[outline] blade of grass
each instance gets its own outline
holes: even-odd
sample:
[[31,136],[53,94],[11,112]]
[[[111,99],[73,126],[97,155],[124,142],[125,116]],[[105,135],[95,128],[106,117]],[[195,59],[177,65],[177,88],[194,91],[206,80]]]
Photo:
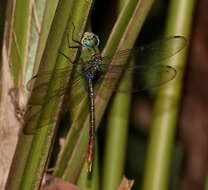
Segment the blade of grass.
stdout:
[[[38,69],[41,59],[46,43],[52,22],[54,17],[58,2],[58,0],[54,0],[52,3],[46,0],[44,1],[40,0],[38,1],[34,1],[33,4],[32,20],[31,33],[31,38],[30,45],[29,56],[24,77],[24,86],[26,87],[28,81],[32,78],[32,74],[37,73]],[[32,39],[34,41],[31,43]]]
[[206,176],[205,186],[205,190],[208,190],[208,180]]
[[[174,64],[177,70],[177,74],[176,78],[165,86],[164,86],[159,89],[157,98],[155,104],[153,121],[151,126],[152,130],[151,131],[149,148],[148,149],[147,160],[144,179],[143,190],[162,190],[169,189],[168,184],[169,170],[171,158],[171,153],[174,141],[175,132],[177,124],[177,118],[180,107],[180,102],[182,86],[182,82],[186,60],[187,49],[181,52],[168,60],[165,63],[169,65]],[[182,1],[178,0],[172,0],[170,6],[168,18],[167,17],[166,35],[182,35],[189,39],[193,16],[195,0],[186,0]]]
[[[35,53],[40,31],[37,31],[34,15],[37,10],[31,9],[31,2],[27,0],[26,4],[28,5],[24,6],[24,1],[22,2],[18,2],[18,4],[22,4],[16,7],[16,12],[21,12],[14,14],[16,15],[11,14],[12,10],[9,10],[9,15],[13,15],[15,19],[14,20],[15,23],[14,26],[19,27],[18,29],[14,28],[13,35],[17,38],[13,39],[13,46],[16,45],[16,49],[12,49],[11,54],[15,57],[18,53],[19,59],[22,59],[23,63],[18,63],[18,59],[14,61],[15,67],[19,67],[18,75],[20,76],[20,81],[18,82],[21,87],[23,86],[23,81],[21,80],[24,69],[26,63],[33,65]],[[29,145],[31,145],[31,140],[30,136],[29,138],[22,138],[19,143],[18,150],[18,154],[17,151],[13,160],[12,168],[10,168],[10,174],[7,187],[9,189],[18,188],[20,183],[22,174],[24,169],[24,162],[26,162],[27,155],[26,153],[31,149]],[[35,8],[38,8],[38,18],[41,25],[41,14],[43,14],[43,9],[45,4],[42,0],[42,4]],[[25,41],[25,44],[21,44],[24,48],[23,54],[19,54],[21,53],[18,41]],[[4,107],[4,113],[9,119],[9,121],[13,121],[11,115],[6,113]],[[13,127],[12,129],[12,134],[18,136]],[[24,20],[22,20],[22,17],[27,18]],[[21,98],[24,99],[23,94],[22,94]],[[7,129],[9,124],[5,122],[7,125]],[[41,10],[40,8],[41,5],[43,7]],[[50,2],[51,5],[55,5],[54,4]],[[26,7],[29,10],[25,10]],[[15,78],[16,81],[19,78]],[[13,147],[15,148],[16,143]],[[7,96],[8,98],[8,91]],[[8,83],[8,81],[5,82]],[[24,61],[23,59],[24,56]],[[13,151],[12,154],[13,156]]]
[[[5,12],[6,8],[6,1],[1,1],[0,4],[0,13],[1,11],[0,16],[0,47],[1,47],[0,51],[2,51],[2,47],[3,37],[4,28],[5,22],[5,18],[6,14],[5,16],[6,10]],[[0,66],[1,64],[2,59],[0,62]],[[1,72],[1,68],[0,70]]]
[[[130,94],[120,94],[118,92],[114,98],[114,101],[110,108],[109,119],[107,125],[108,129],[107,130],[107,140],[105,160],[104,159],[103,182],[102,189],[115,189],[117,188],[122,176],[124,164],[125,154],[125,150],[127,138],[127,132],[129,116],[128,112],[130,104]],[[128,37],[124,35],[123,37],[124,41],[121,47],[124,48],[132,48],[133,44],[132,44],[136,39],[149,10],[150,10],[153,1],[140,2],[135,9],[126,32],[127,34],[131,27],[131,34],[128,34]],[[131,80],[131,76],[124,76],[124,79],[122,76],[122,80],[119,85],[123,85],[130,89]]]
[[[7,1],[7,12],[4,37],[3,52],[4,61],[3,72],[3,78],[2,82],[3,87],[2,94],[6,95],[7,99],[3,99],[3,95],[1,98],[1,110],[3,110],[2,117],[5,119],[1,120],[2,122],[2,130],[6,123],[6,126],[5,134],[13,134],[13,138],[8,136],[7,139],[10,143],[11,146],[16,147],[16,141],[18,136],[18,132],[20,127],[20,124],[15,117],[15,110],[10,108],[13,106],[10,98],[8,95],[10,88],[14,87],[14,83],[16,87],[22,86],[22,82],[23,68],[26,63],[25,57],[27,57],[28,40],[30,28],[31,1]],[[10,172],[9,176],[9,180],[12,174],[14,177],[12,181],[8,180],[7,183],[13,184],[16,188],[19,184],[20,180],[15,174]],[[12,158],[14,153],[10,147],[10,153],[13,155],[7,156]],[[14,155],[13,163],[16,161],[16,157]],[[12,140],[15,141],[15,145],[11,143]],[[22,170],[18,170],[18,175]],[[14,168],[14,163],[11,167]],[[13,82],[10,81],[12,77]],[[4,60],[10,60],[8,62]],[[10,132],[6,131],[6,130],[10,130]],[[7,68],[7,70],[4,69]]]
[[[108,190],[112,189],[117,189],[123,175],[125,160],[125,156],[127,140],[128,133],[129,119],[130,103],[131,99],[131,95],[127,93],[121,93],[117,92],[113,97],[113,100],[110,105],[108,112],[108,117],[106,127],[106,133],[104,159],[103,167],[103,171],[102,189]],[[122,89],[127,89],[127,91],[130,91],[132,78],[129,74],[123,75],[119,85]]]
[[[73,10],[72,8],[70,13],[69,10],[70,10],[66,4],[70,4],[69,3],[68,1],[63,1],[60,10],[62,13],[64,8],[68,14],[69,12],[71,16],[68,22],[68,27],[72,28],[72,21],[76,26],[81,33],[84,29],[84,26],[87,20],[91,4],[89,2],[77,1],[74,5]],[[40,141],[43,142],[42,147],[41,154],[39,154],[39,155],[43,155],[43,153],[45,157],[42,161],[46,161],[48,154],[44,152],[46,152],[46,150],[50,151],[51,140],[53,137],[53,133],[55,132],[56,123],[55,123],[51,126],[38,129],[38,132],[33,142],[37,143],[38,146],[38,143],[40,148]],[[48,118],[50,116],[48,113],[49,110],[58,114],[56,114],[57,117],[59,113],[61,102],[63,101],[63,97],[59,97],[55,102],[50,101],[42,110],[42,114],[40,118],[40,122],[37,124],[41,125],[43,121],[44,123],[44,118]],[[67,60],[66,59],[63,63],[63,57],[58,57],[57,63],[56,63],[54,72],[55,74],[56,70],[64,67],[69,64]],[[49,85],[48,94],[53,91],[53,90],[55,86],[55,90],[59,85],[62,85],[63,80],[59,81],[58,82],[56,78],[56,81],[51,81]],[[35,155],[38,155],[34,149],[33,148],[33,152],[30,154],[34,156],[32,158],[35,162]],[[73,51],[70,57],[74,57],[75,58],[77,51]],[[39,163],[38,169],[42,169],[41,166],[41,162],[37,163],[38,165]],[[69,78],[65,78],[64,84],[65,82],[66,84],[68,80],[69,82]],[[80,11],[80,5],[84,11]],[[40,160],[39,156],[37,156],[36,160]],[[85,13],[86,17],[83,17],[83,13]],[[55,48],[57,54],[58,50],[59,49]],[[77,11],[76,7],[78,7],[79,11]],[[68,34],[68,30],[64,34]],[[25,187],[29,185],[25,183]],[[66,44],[64,43],[61,45],[63,46]],[[45,67],[45,61],[43,67]],[[30,169],[26,171],[30,172]],[[80,17],[80,13],[82,13],[81,15]],[[57,31],[57,27],[56,25],[56,29]],[[57,105],[58,107],[59,109],[57,109]],[[70,32],[69,35],[71,36]],[[81,38],[81,36],[78,37]],[[57,43],[57,41],[54,42]],[[38,148],[37,151],[39,151]],[[33,169],[33,167],[30,168]],[[64,42],[66,41],[65,39]],[[50,49],[51,51],[51,46]],[[54,120],[57,121],[59,120]]]
[[28,53],[28,39],[30,31],[31,16],[32,8],[32,1],[30,0],[25,0],[21,1],[16,1],[15,8],[14,18],[13,22],[12,43],[11,49],[10,60],[11,69],[13,74],[14,80],[16,86],[21,85],[22,77],[23,72],[22,71],[24,66],[26,62],[26,58]]
[[[37,189],[39,186],[41,178],[43,174],[46,162],[49,154],[53,136],[53,134],[52,126],[47,126],[47,127],[39,129],[34,137],[28,141],[26,140],[30,137],[24,135],[20,136],[20,140],[18,144],[17,150],[14,157],[19,159],[14,161],[13,167],[10,172],[11,176],[7,188],[10,189]],[[58,54],[58,50],[60,46],[66,25],[69,17],[72,12],[73,4],[66,1],[60,1],[51,29],[48,39],[47,43],[40,66],[40,70],[43,69],[47,70],[53,68],[55,65]],[[39,120],[28,123],[28,127],[31,125],[37,127],[42,123],[45,118],[43,117],[50,117],[50,114],[54,115],[53,111],[59,110],[54,108],[59,103],[55,101],[48,104],[42,109],[42,115]],[[56,81],[53,83],[55,88],[57,85]],[[17,181],[17,183],[13,183],[13,179]],[[51,88],[47,91],[50,93]],[[56,128],[54,123],[53,128]],[[53,109],[49,108],[53,107]],[[49,2],[52,3],[52,1]]]
[[[69,127],[71,127],[67,137],[65,141],[66,141],[64,146],[55,165],[54,172],[53,174],[56,176],[61,176],[63,177],[65,171],[67,171],[68,160],[73,150],[76,143],[77,137],[79,134],[79,129],[81,117],[85,116],[82,114],[80,114],[84,111],[76,104],[82,104],[75,99],[81,100],[78,98],[81,94],[77,95],[80,91],[79,86],[80,88],[80,85],[76,85],[71,91],[72,95],[71,94],[69,95],[70,101],[70,109],[72,109],[72,111],[70,112],[76,112],[74,113],[70,113],[73,114],[69,117],[73,119],[72,120],[77,122],[75,122]],[[91,11],[93,3],[93,1],[84,2],[80,0],[76,2],[76,6],[74,9],[74,13],[71,20],[70,24],[71,26],[72,21],[78,24],[75,24],[76,28],[75,27],[75,31],[80,31],[80,26],[81,26],[88,21],[89,20],[87,20]],[[79,165],[78,169],[80,169],[81,164],[79,164],[81,158],[83,157],[79,156],[73,161],[77,163],[77,165],[75,164],[71,165],[69,171],[71,171],[70,181],[72,182],[76,179],[78,172],[75,170],[77,170],[76,166]],[[65,45],[65,49],[63,52],[67,51],[68,47],[66,46]],[[79,39],[75,39],[79,41],[81,40]],[[85,90],[84,93],[86,93]],[[81,96],[82,98],[82,93]],[[67,142],[69,141],[70,143]]]

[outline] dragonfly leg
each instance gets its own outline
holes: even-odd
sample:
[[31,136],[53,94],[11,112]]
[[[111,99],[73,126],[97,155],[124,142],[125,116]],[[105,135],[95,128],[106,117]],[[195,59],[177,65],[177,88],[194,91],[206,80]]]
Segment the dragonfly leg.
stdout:
[[[73,22],[72,23],[73,28],[72,33],[72,41],[78,44],[79,45],[72,46],[68,45],[70,44],[69,35],[68,33],[67,38],[68,48],[71,48],[78,49],[79,52],[81,52],[81,49],[80,49],[82,46],[81,42],[78,41],[74,39],[74,36],[75,26]],[[69,62],[73,64],[74,62],[64,53],[59,50],[59,54],[60,54],[66,58]]]
[[[74,38],[75,26],[73,22],[72,23],[73,27],[72,34],[72,41],[80,45],[74,46],[67,46],[70,48],[80,48],[82,46],[81,42],[80,42],[74,39],[76,38]],[[70,44],[69,41],[69,35],[67,35],[67,40],[69,45]]]
[[73,64],[72,60],[65,54],[59,50],[58,53],[59,51],[59,55],[60,54],[66,58],[71,64]]

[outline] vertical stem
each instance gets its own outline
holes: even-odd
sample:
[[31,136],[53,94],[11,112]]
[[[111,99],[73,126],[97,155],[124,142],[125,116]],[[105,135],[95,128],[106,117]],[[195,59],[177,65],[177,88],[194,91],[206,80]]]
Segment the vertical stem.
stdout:
[[[114,97],[113,101],[109,108],[107,124],[106,140],[104,156],[103,177],[102,190],[112,190],[117,189],[122,177],[123,172],[125,163],[126,146],[128,134],[129,113],[130,107],[131,95],[128,93],[117,92]],[[130,92],[131,86],[131,82],[132,80],[131,73],[127,72],[122,78],[118,88],[125,89]]]
[[[151,128],[150,142],[147,156],[147,160],[144,179],[143,190],[164,190],[168,189],[169,170],[171,159],[172,154],[171,154],[174,141],[176,127],[177,125],[177,117],[180,110],[180,103],[182,84],[183,74],[183,70],[185,67],[186,59],[186,55],[187,51],[183,50],[183,51],[179,53],[170,59],[165,62],[169,65],[174,64],[177,70],[177,75],[175,79],[159,89],[157,98],[155,104],[154,112],[154,116]],[[172,0],[170,4],[169,14],[168,16],[166,28],[166,35],[170,36],[175,34],[179,35],[183,35],[187,38],[189,38],[193,16],[195,0]]]

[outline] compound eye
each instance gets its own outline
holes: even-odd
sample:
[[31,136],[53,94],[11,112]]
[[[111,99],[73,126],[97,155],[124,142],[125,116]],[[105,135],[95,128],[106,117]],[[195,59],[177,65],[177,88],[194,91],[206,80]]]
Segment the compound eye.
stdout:
[[99,45],[99,39],[97,35],[93,34],[93,36],[92,40],[96,47],[97,46]]
[[81,41],[81,43],[84,47],[89,48],[94,48],[98,47],[99,43],[99,39],[98,36],[93,33],[89,32],[85,32],[83,37]]

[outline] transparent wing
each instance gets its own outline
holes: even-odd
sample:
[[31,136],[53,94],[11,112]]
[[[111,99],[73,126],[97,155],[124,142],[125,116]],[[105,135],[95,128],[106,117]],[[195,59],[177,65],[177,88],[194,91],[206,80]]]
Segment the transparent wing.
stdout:
[[[61,112],[61,116],[59,113],[59,117],[57,117],[57,115],[56,111],[50,113],[50,116],[46,118],[43,120],[41,120],[41,125],[40,122],[37,128],[37,122],[39,121],[41,114],[42,106],[40,105],[31,105],[27,110],[24,116],[24,120],[23,131],[24,134],[30,135],[35,133],[37,129],[50,125],[57,122],[57,119],[59,118],[60,119],[64,112]],[[56,108],[53,110],[57,110],[57,106]]]
[[[175,78],[176,74],[177,73],[175,68],[171,66],[165,65],[145,65],[129,66],[131,65],[125,66],[121,66],[117,65],[119,66],[106,66],[106,73],[109,73],[105,77],[104,73],[100,78],[100,79],[105,80],[103,84],[106,88],[113,89],[114,91],[125,92],[131,92],[135,93],[157,87],[170,81]],[[124,74],[124,72],[128,75],[132,75],[133,82],[131,90],[130,89],[126,89],[123,87],[119,86],[119,83],[114,82],[119,80],[121,75],[119,74]]]
[[[151,88],[153,88],[165,83],[173,79],[176,75],[176,69],[170,66],[160,65],[160,62],[174,55],[180,51],[185,47],[187,42],[185,38],[181,36],[172,36],[152,43],[149,45],[132,49],[123,50],[114,55],[106,56],[102,58],[103,60],[101,65],[101,73],[98,79],[98,83],[104,79],[104,86],[107,88],[123,92],[130,92],[130,90],[121,87],[115,82],[120,76],[124,71],[128,74],[133,75],[133,86],[131,92],[137,92]],[[33,90],[32,94],[33,98],[30,98],[29,105],[35,105],[38,109],[40,104],[41,105],[48,101],[52,98],[63,95],[65,91],[66,87],[64,81],[68,75],[72,72],[71,68],[67,67],[59,70],[56,74],[52,76],[53,80],[57,80],[61,84],[50,93],[50,97],[45,98],[45,94],[47,91],[48,86],[51,79],[51,71],[42,72],[35,76],[29,81],[27,87],[31,91],[33,85]],[[80,82],[84,75],[82,72],[83,65],[77,64],[75,75],[72,85],[80,84]],[[127,57],[134,55],[139,62],[139,65],[132,66],[128,64],[124,65],[119,65],[119,61],[121,61]],[[29,117],[28,121],[38,118],[39,109],[35,110]],[[118,61],[118,65],[114,66],[109,65],[104,63],[112,59]],[[54,122],[54,120],[49,119],[45,121],[46,126],[49,122]],[[149,59],[154,60],[154,64],[148,64]],[[148,78],[148,80],[144,79]],[[33,81],[37,80],[37,82]]]
[[161,40],[156,41],[148,45],[140,47],[137,47],[133,49],[128,49],[119,51],[119,52],[114,55],[107,56],[103,57],[103,63],[106,61],[112,60],[112,59],[119,62],[120,61],[129,56],[131,56],[135,55],[136,60],[138,60],[141,66],[141,64],[145,63],[145,65],[146,65],[149,59],[154,60],[154,63],[157,64],[162,61],[176,54],[182,50],[187,44],[187,41],[185,37],[181,36],[171,36],[165,38]]
[[65,85],[67,85],[65,81],[72,71],[74,72],[74,79],[73,83],[76,83],[82,77],[81,70],[81,64],[77,64],[76,68],[73,71],[71,67],[66,67],[62,69],[57,70],[55,74],[52,73],[55,71],[44,71],[39,73],[30,79],[30,80],[27,84],[27,89],[32,92],[31,97],[28,103],[30,105],[41,105],[45,103],[46,103],[46,94],[51,80],[55,80],[57,84],[57,88],[55,87],[54,86],[53,90],[47,98],[47,100],[50,100],[52,98],[63,95],[67,86]]
[[[176,73],[176,68],[169,66],[161,65],[161,61],[163,61],[173,56],[179,52],[185,47],[187,43],[186,39],[182,36],[172,36],[156,41],[146,46],[142,47],[137,47],[133,49],[121,50],[117,54],[103,57],[103,64],[100,65],[102,73],[103,73],[99,80],[100,82],[104,78],[105,81],[104,84],[107,88],[109,88],[121,91],[127,91],[123,89],[118,89],[118,85],[115,86],[115,81],[119,79],[121,73],[125,71],[130,74],[130,72],[133,76],[134,84],[133,82],[132,92],[137,92],[148,89],[156,87],[167,82],[171,80],[175,77]],[[123,65],[119,65],[119,62],[129,56],[135,56],[137,61],[138,59],[139,65],[133,66],[129,64]],[[111,60],[116,61],[117,65],[112,66],[107,64],[105,64]],[[107,74],[107,76],[104,75]]]
[[[61,69],[57,70],[55,74],[53,75],[52,76],[53,71],[47,71],[41,72],[34,76],[27,84],[27,89],[32,92],[31,96],[28,103],[28,108],[25,114],[24,115],[24,123],[23,132],[26,134],[33,134],[37,131],[37,126],[33,126],[33,123],[37,123],[38,120],[40,116],[42,108],[43,108],[43,104],[46,105],[50,101],[60,97],[61,96],[66,92],[68,85],[65,84],[65,81],[72,71],[76,73],[73,73],[72,81],[72,85],[77,85],[82,87],[83,85],[82,83],[83,75],[81,71],[82,64],[78,64],[74,70],[68,67]],[[49,117],[41,121],[41,124],[38,128],[41,128],[45,126],[49,125],[57,121],[56,115],[57,117],[56,112],[52,112]],[[80,88],[71,94],[72,97],[76,95],[77,95],[76,101],[78,106],[79,101],[84,97],[83,89]],[[58,82],[57,88],[55,88],[46,96],[49,84],[51,80],[59,81]],[[53,109],[56,110],[56,108]]]
[[[143,47],[139,47],[132,49],[122,50],[116,54],[103,57],[102,65],[101,68],[102,68],[101,72],[104,73],[109,72],[114,73],[119,72],[124,68],[123,66],[117,67],[109,67],[105,62],[113,59],[118,62],[129,56],[135,55],[139,62],[141,70],[137,68],[135,69],[129,67],[128,70],[136,70],[145,73],[149,72],[150,68],[151,68],[148,64],[149,59],[151,56],[151,60],[154,60],[154,65],[158,65],[162,61],[174,55],[183,49],[186,45],[187,41],[183,36],[171,36],[155,42]],[[32,94],[33,98],[31,98],[29,104],[32,105],[42,105],[45,101],[45,93],[47,92],[48,84],[51,78],[51,71],[47,71],[40,73],[31,79],[28,83],[28,89],[31,90],[32,85],[34,90]],[[49,99],[54,97],[63,95],[66,88],[64,81],[73,69],[66,67],[66,68],[60,69],[56,74],[52,76],[53,80],[57,80],[61,83],[58,88],[54,88],[54,91],[50,93]],[[82,70],[83,64],[76,64],[75,77],[72,85],[75,85],[83,76]],[[109,82],[112,81],[114,76],[110,76],[108,80]],[[38,81],[34,83],[35,79]],[[157,73],[160,71],[154,71]]]
[[[106,69],[100,77],[99,79],[100,81],[104,79],[105,81],[104,86],[109,89],[111,89],[114,91],[129,93],[133,92],[134,93],[153,88],[157,87],[170,81],[176,76],[176,69],[170,66],[160,65],[150,65],[149,67],[145,66],[129,66],[125,68],[125,70],[123,66],[114,66],[102,65]],[[115,83],[118,78],[118,74],[119,70],[121,72],[125,71],[126,73],[127,74],[133,75],[133,83],[132,88],[127,88],[127,89],[122,86],[119,85],[119,83]],[[25,125],[26,127],[28,122],[32,122],[38,119],[40,115],[41,111],[42,105],[33,105],[26,115],[25,120]],[[55,116],[51,115],[51,117],[46,118],[39,127],[43,127],[47,125],[51,124],[56,121]],[[23,130],[25,134],[31,134],[35,133],[36,129],[34,128],[24,128]],[[83,93],[79,93],[79,95],[74,95],[77,97],[76,100],[78,106],[79,102],[84,95]],[[73,85],[84,85],[81,82],[80,78],[76,78],[78,79],[73,82]],[[60,95],[63,91],[59,89],[58,89],[56,94],[54,93],[55,96],[52,98],[57,98],[58,93]],[[105,99],[105,95],[101,94],[95,94],[97,95]],[[104,77],[105,72],[109,74],[108,76],[104,78]],[[145,78],[148,78],[147,83],[145,79]]]

